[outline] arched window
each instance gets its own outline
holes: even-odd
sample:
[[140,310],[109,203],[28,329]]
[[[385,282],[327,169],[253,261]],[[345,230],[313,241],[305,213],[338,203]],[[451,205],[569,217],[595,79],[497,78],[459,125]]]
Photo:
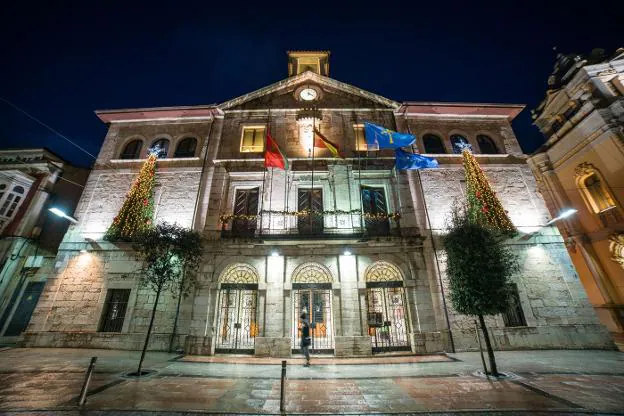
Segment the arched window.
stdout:
[[465,145],[469,143],[467,139],[464,136],[456,134],[455,135],[451,135],[450,139],[453,151],[453,153],[457,154],[461,154],[463,150],[462,145]]
[[196,139],[192,137],[187,137],[180,141],[177,146],[174,156],[175,158],[194,157],[197,143]]
[[497,154],[499,153],[496,145],[494,141],[489,137],[485,135],[478,135],[477,140],[480,150],[481,154]]
[[156,140],[151,144],[150,151],[158,147],[160,150],[158,154],[158,158],[167,158],[168,154],[169,142],[169,140],[165,138],[161,138]]
[[616,201],[604,178],[596,167],[589,163],[582,163],[576,167],[575,171],[576,177],[576,184],[584,200],[590,211],[597,215],[604,226],[618,223],[622,220],[620,211]]
[[0,208],[0,215],[7,218],[11,218],[23,198],[25,191],[24,187],[20,186],[14,186],[5,199]]
[[432,154],[442,154],[446,153],[444,146],[441,139],[437,135],[431,134],[425,134],[423,137],[423,141],[425,153]]
[[137,139],[138,140],[133,140],[128,143],[125,147],[123,151],[120,156],[121,159],[139,159],[142,145],[142,141]]
[[599,213],[608,209],[615,207],[615,203],[610,194],[599,177],[596,173],[592,173],[583,180],[583,187],[595,213]]

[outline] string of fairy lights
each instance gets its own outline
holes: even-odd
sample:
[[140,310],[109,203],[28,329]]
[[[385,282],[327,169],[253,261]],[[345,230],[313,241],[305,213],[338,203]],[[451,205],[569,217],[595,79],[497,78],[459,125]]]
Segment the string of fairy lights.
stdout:
[[325,216],[348,215],[357,215],[369,220],[384,220],[391,219],[395,221],[399,220],[401,216],[400,213],[367,213],[357,209],[352,210],[332,210],[324,211],[312,210],[290,211],[268,210],[263,210],[256,214],[222,214],[219,218],[220,221],[225,224],[235,220],[243,220],[252,221],[265,215],[274,216],[308,217],[313,216]]
[[468,210],[468,214],[471,221],[506,233],[517,233],[516,229],[492,188],[483,170],[470,150],[465,148],[462,152],[463,158],[463,163],[466,179]]
[[104,238],[109,241],[120,240],[129,240],[136,234],[147,229],[152,226],[153,215],[154,211],[153,190],[155,183],[157,153],[152,152],[142,166],[141,169],[131,187],[118,214],[107,231]]

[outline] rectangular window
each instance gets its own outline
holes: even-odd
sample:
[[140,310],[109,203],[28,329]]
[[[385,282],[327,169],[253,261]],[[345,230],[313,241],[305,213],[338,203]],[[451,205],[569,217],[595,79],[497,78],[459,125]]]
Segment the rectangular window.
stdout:
[[373,148],[369,149],[366,140],[364,126],[363,124],[356,124],[352,127],[354,128],[355,143],[355,147],[356,151],[378,151],[378,148]]
[[251,152],[258,153],[264,151],[265,127],[263,126],[250,126],[248,127],[243,127],[241,143],[240,152]]
[[99,332],[121,332],[123,327],[127,306],[131,290],[129,289],[109,289],[107,293],[102,319],[100,325]]
[[511,286],[511,291],[509,303],[507,311],[502,314],[505,326],[508,327],[514,327],[527,326],[521,304],[518,290],[516,284],[512,282]]

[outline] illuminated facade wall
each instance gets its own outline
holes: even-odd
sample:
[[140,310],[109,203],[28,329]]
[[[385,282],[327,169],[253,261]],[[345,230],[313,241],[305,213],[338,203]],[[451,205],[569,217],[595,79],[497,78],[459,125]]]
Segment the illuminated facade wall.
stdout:
[[[463,197],[461,155],[453,153],[452,139],[459,135],[473,144],[474,152],[515,223],[524,234],[533,231],[550,219],[509,123],[523,106],[476,104],[399,103],[312,72],[305,72],[217,106],[109,111],[97,113],[110,129],[76,214],[80,222],[67,233],[59,259],[57,279],[45,289],[52,300],[39,308],[29,330],[28,345],[86,346],[134,349],[139,347],[154,296],[138,288],[135,280],[122,278],[135,269],[128,246],[103,242],[101,237],[117,212],[144,155],[144,148],[161,136],[170,140],[168,158],[157,161],[156,221],[175,221],[202,231],[207,240],[198,289],[182,302],[177,345],[194,354],[243,351],[258,355],[287,356],[297,347],[297,315],[304,309],[316,320],[317,347],[341,356],[366,355],[393,348],[418,352],[451,351],[449,324],[456,350],[476,348],[472,319],[458,315],[447,305],[449,319],[447,323],[441,283],[445,288],[444,256],[439,239],[452,200]],[[560,235],[549,227],[539,239],[510,242],[521,258],[523,268],[516,280],[524,320],[511,322],[500,316],[489,319],[497,348],[610,348],[608,335],[593,313],[565,251]],[[440,161],[440,168],[421,172],[393,172],[393,151],[366,152],[358,141],[357,127],[366,120],[419,137],[413,151],[432,154]],[[255,142],[256,131],[266,127],[290,161],[290,170],[264,171],[262,145]],[[109,290],[130,290],[120,332],[101,331]],[[167,297],[158,309],[153,349],[166,348],[175,313],[175,300]],[[317,149],[310,155],[310,124],[340,148],[346,159],[335,159],[327,149]],[[197,151],[192,157],[174,158],[176,143],[188,136],[197,138]],[[128,144],[138,138],[144,145],[136,160],[119,158]],[[310,206],[323,214],[306,225],[294,212]],[[368,218],[364,213],[400,213],[400,221]],[[300,93],[312,88],[317,101],[303,102]],[[425,138],[435,134],[441,142],[434,153]]]

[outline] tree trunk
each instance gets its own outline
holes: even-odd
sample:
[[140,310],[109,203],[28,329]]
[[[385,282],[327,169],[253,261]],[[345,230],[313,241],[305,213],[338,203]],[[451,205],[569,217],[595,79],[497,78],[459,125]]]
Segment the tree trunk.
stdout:
[[170,353],[172,352],[174,340],[176,335],[177,327],[178,320],[181,302],[183,288],[184,280],[180,283],[175,317],[174,321],[172,333],[170,339],[168,351]]
[[486,345],[487,350],[490,363],[491,375],[495,376],[499,376],[497,368],[494,354],[485,322],[483,315],[478,315],[479,320]]
[[146,336],[144,345],[140,359],[138,367],[137,376],[141,376],[142,367],[145,356],[154,322],[155,314],[161,291],[161,288],[156,292],[156,296],[152,312],[151,317]]

